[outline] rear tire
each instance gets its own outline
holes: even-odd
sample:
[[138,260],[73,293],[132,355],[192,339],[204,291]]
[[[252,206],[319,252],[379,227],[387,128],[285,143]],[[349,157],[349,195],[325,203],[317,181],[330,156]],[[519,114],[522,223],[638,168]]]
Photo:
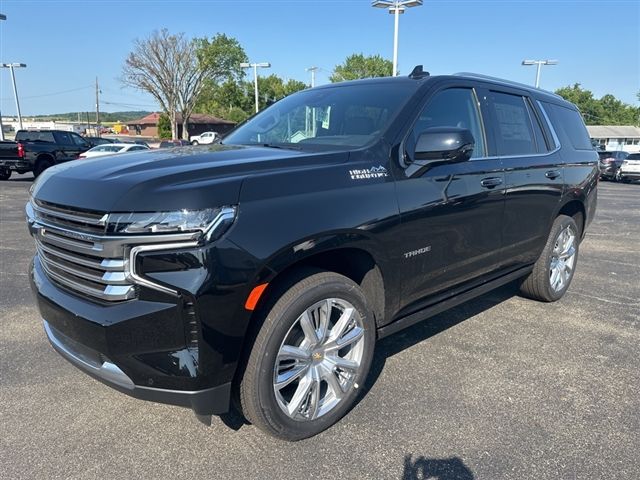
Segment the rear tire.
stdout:
[[35,169],[34,167],[33,174],[36,179],[39,175],[40,175],[48,168],[52,166],[53,166],[53,162],[49,160],[39,160],[36,164]]
[[573,218],[565,215],[559,215],[553,223],[547,242],[539,258],[536,262],[532,271],[521,284],[520,290],[523,295],[529,298],[546,302],[558,301],[566,292],[574,275],[579,253],[579,230]]
[[2,168],[1,170],[0,168],[0,181],[8,180],[11,176],[12,172],[11,170],[6,168]]
[[375,339],[375,323],[363,293],[358,285],[346,277],[332,272],[322,272],[307,276],[286,290],[269,310],[251,348],[240,382],[240,401],[242,412],[249,421],[268,434],[290,441],[295,441],[313,436],[330,427],[344,416],[353,405],[367,376],[373,355]]

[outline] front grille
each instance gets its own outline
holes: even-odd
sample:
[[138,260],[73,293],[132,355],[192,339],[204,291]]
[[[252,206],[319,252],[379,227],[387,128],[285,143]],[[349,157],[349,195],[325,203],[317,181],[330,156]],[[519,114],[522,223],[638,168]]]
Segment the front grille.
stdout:
[[111,240],[104,236],[107,215],[101,213],[75,210],[36,200],[30,204],[34,220],[39,226],[35,234],[36,248],[44,271],[51,281],[72,292],[104,301],[115,302],[128,300],[135,297],[136,289],[132,282],[128,280],[125,270],[125,246],[115,238]]

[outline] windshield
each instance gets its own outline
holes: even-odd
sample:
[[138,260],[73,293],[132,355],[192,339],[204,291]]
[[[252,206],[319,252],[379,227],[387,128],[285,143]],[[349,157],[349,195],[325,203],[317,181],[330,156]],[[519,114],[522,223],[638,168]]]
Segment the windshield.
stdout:
[[393,84],[385,82],[374,84],[355,84],[302,91],[283,99],[246,122],[226,137],[223,144],[257,144],[261,145],[301,147],[308,146],[362,146],[379,137],[388,127],[394,117],[415,91],[415,85],[408,83]]

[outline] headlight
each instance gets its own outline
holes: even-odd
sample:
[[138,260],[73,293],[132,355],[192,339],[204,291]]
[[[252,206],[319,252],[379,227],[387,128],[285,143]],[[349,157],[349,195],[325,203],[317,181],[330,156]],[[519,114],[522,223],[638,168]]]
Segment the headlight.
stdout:
[[200,232],[205,235],[207,240],[213,240],[220,237],[234,221],[236,213],[236,207],[221,207],[201,210],[183,210],[164,212],[136,213],[115,213],[109,214],[107,232],[118,234],[151,234],[194,232]]

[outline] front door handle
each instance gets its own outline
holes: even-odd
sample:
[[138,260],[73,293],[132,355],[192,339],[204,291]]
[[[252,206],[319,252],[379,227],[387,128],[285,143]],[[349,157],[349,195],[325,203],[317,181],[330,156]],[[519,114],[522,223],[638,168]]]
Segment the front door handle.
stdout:
[[488,177],[481,180],[481,185],[486,188],[493,188],[503,183],[503,181],[501,177]]
[[545,176],[548,178],[553,180],[554,179],[558,178],[561,174],[562,173],[558,170],[550,170],[546,172],[545,171]]

